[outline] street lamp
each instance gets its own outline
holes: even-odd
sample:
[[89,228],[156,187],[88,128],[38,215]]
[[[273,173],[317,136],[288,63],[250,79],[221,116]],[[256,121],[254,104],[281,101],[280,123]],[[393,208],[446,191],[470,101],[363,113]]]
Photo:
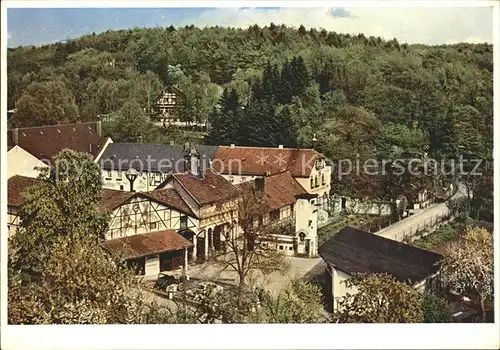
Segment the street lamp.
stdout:
[[315,149],[315,145],[317,141],[316,134],[313,134],[312,144],[313,148],[314,149]]
[[130,184],[130,192],[134,192],[133,188],[133,184],[134,182],[137,178],[139,174],[138,174],[137,170],[133,168],[129,168],[125,174],[126,178],[129,180]]

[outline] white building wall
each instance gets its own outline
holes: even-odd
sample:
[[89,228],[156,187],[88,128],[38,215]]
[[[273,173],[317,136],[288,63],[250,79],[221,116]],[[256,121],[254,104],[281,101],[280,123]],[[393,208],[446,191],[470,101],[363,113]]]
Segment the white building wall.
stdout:
[[[392,214],[393,204],[386,203],[382,202],[378,202],[370,201],[363,202],[357,199],[345,198],[344,196],[345,200],[345,210],[349,213],[355,214],[376,215],[384,216]],[[343,210],[342,205],[342,197],[332,199],[333,207],[333,212],[339,212]],[[399,202],[399,200],[396,200],[396,206]]]
[[294,238],[286,235],[271,235],[273,240],[268,240],[262,243],[263,246],[275,249],[278,252],[287,256],[295,256],[294,243]]
[[322,198],[328,196],[330,192],[331,188],[331,176],[332,170],[331,166],[321,165],[318,169],[314,166],[309,177],[294,177],[299,183],[308,193],[312,194],[316,194]]
[[[353,294],[357,293],[357,287],[347,287],[345,281],[352,276],[330,265],[332,273],[331,277],[332,279],[332,288],[333,306],[334,310],[337,310],[337,305],[338,301],[345,297],[347,293]],[[425,291],[425,284],[426,280],[424,280],[414,285],[414,289],[422,293]]]
[[[169,174],[165,173],[144,172],[139,174],[138,178],[134,182],[133,190],[137,192],[147,192],[155,190],[167,177]],[[103,188],[118,190],[129,191],[130,189],[130,184],[129,180],[125,177],[125,171],[119,171],[111,170],[113,171],[102,170],[102,174]]]
[[7,156],[7,174],[8,178],[9,178],[15,175],[19,175],[33,178],[37,178],[40,172],[34,169],[36,167],[45,167],[46,169],[47,165],[26,151],[22,148],[16,145],[8,151]]
[[[318,220],[316,204],[317,198],[310,199],[298,198],[295,207],[295,227],[297,238],[297,253],[302,254],[307,252],[306,248],[307,240],[309,240],[309,256],[312,257],[317,256],[317,230]],[[301,242],[300,236],[301,232],[305,233],[305,240]]]
[[235,185],[238,184],[243,183],[254,180],[258,177],[260,177],[261,176],[242,175],[233,175],[221,174],[224,178],[230,182]]
[[337,310],[337,304],[340,299],[346,296],[346,292],[353,293],[357,292],[355,287],[346,287],[345,281],[351,277],[350,275],[342,271],[332,267],[332,286],[333,304],[334,310]]
[[159,257],[157,254],[156,256],[152,256],[148,257],[145,258],[145,276],[157,276],[160,272],[160,262]]

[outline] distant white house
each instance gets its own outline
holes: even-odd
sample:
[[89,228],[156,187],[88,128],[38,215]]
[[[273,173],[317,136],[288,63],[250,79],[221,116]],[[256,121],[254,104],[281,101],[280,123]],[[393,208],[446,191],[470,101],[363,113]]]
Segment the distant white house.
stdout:
[[379,201],[373,200],[363,201],[358,199],[341,196],[331,196],[330,199],[330,209],[333,212],[340,212],[344,211],[348,213],[355,214],[386,216],[393,214],[397,208],[401,203],[401,199],[397,199],[394,201]]

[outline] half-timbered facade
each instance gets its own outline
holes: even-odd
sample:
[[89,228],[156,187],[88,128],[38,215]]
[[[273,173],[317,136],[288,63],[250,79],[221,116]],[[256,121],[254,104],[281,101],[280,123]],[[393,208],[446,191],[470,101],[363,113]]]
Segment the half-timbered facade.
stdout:
[[174,86],[169,86],[162,91],[159,95],[157,99],[155,108],[156,112],[155,115],[159,118],[167,118],[174,119],[176,116],[176,110],[184,104],[185,94],[181,90]]
[[[119,249],[126,260],[137,265],[138,273],[150,275],[162,271],[178,270],[181,266],[187,269],[187,262],[196,256],[196,246],[195,232],[199,226],[199,220],[180,196],[178,192],[173,189],[167,189],[143,193],[129,192],[103,189],[101,200],[96,208],[101,211],[110,213],[110,221],[104,236],[103,246],[111,248],[114,253]],[[15,175],[8,180],[8,225],[9,237],[16,233],[20,223],[19,213],[24,203],[23,194],[27,188],[36,184],[38,179]],[[128,243],[134,244],[131,248]]]
[[196,237],[197,259],[204,260],[209,253],[224,250],[224,233],[229,233],[231,227],[235,227],[238,219],[238,198],[239,192],[237,188],[212,169],[200,170],[191,162],[193,166],[192,171],[170,175],[164,183],[160,185],[157,191],[164,189],[172,189],[176,190],[192,210],[195,217],[199,218],[199,225],[196,231]]
[[36,183],[37,179],[35,178],[18,175],[14,175],[8,179],[8,190],[7,195],[8,199],[7,208],[7,222],[8,232],[9,238],[17,232],[20,223],[19,212],[21,208],[24,203],[23,193],[28,187],[32,186]]
[[[167,190],[168,194],[164,196],[162,201],[157,199],[161,196],[153,192],[149,193],[134,193],[104,189],[103,192],[103,198],[99,206],[100,210],[111,211],[111,217],[108,229],[106,233],[106,239],[118,238],[169,229],[179,230],[194,229],[198,226],[198,220],[182,200],[176,191]],[[118,199],[123,199],[123,202],[117,203]]]

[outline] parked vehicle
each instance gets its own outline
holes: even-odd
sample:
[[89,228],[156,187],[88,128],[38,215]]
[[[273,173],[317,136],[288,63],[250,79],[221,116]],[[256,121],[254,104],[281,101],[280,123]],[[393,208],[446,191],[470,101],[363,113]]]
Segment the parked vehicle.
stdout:
[[184,290],[185,285],[184,281],[184,277],[181,275],[168,275],[164,273],[160,272],[157,279],[155,284],[155,288],[163,291],[176,290],[180,291]]

